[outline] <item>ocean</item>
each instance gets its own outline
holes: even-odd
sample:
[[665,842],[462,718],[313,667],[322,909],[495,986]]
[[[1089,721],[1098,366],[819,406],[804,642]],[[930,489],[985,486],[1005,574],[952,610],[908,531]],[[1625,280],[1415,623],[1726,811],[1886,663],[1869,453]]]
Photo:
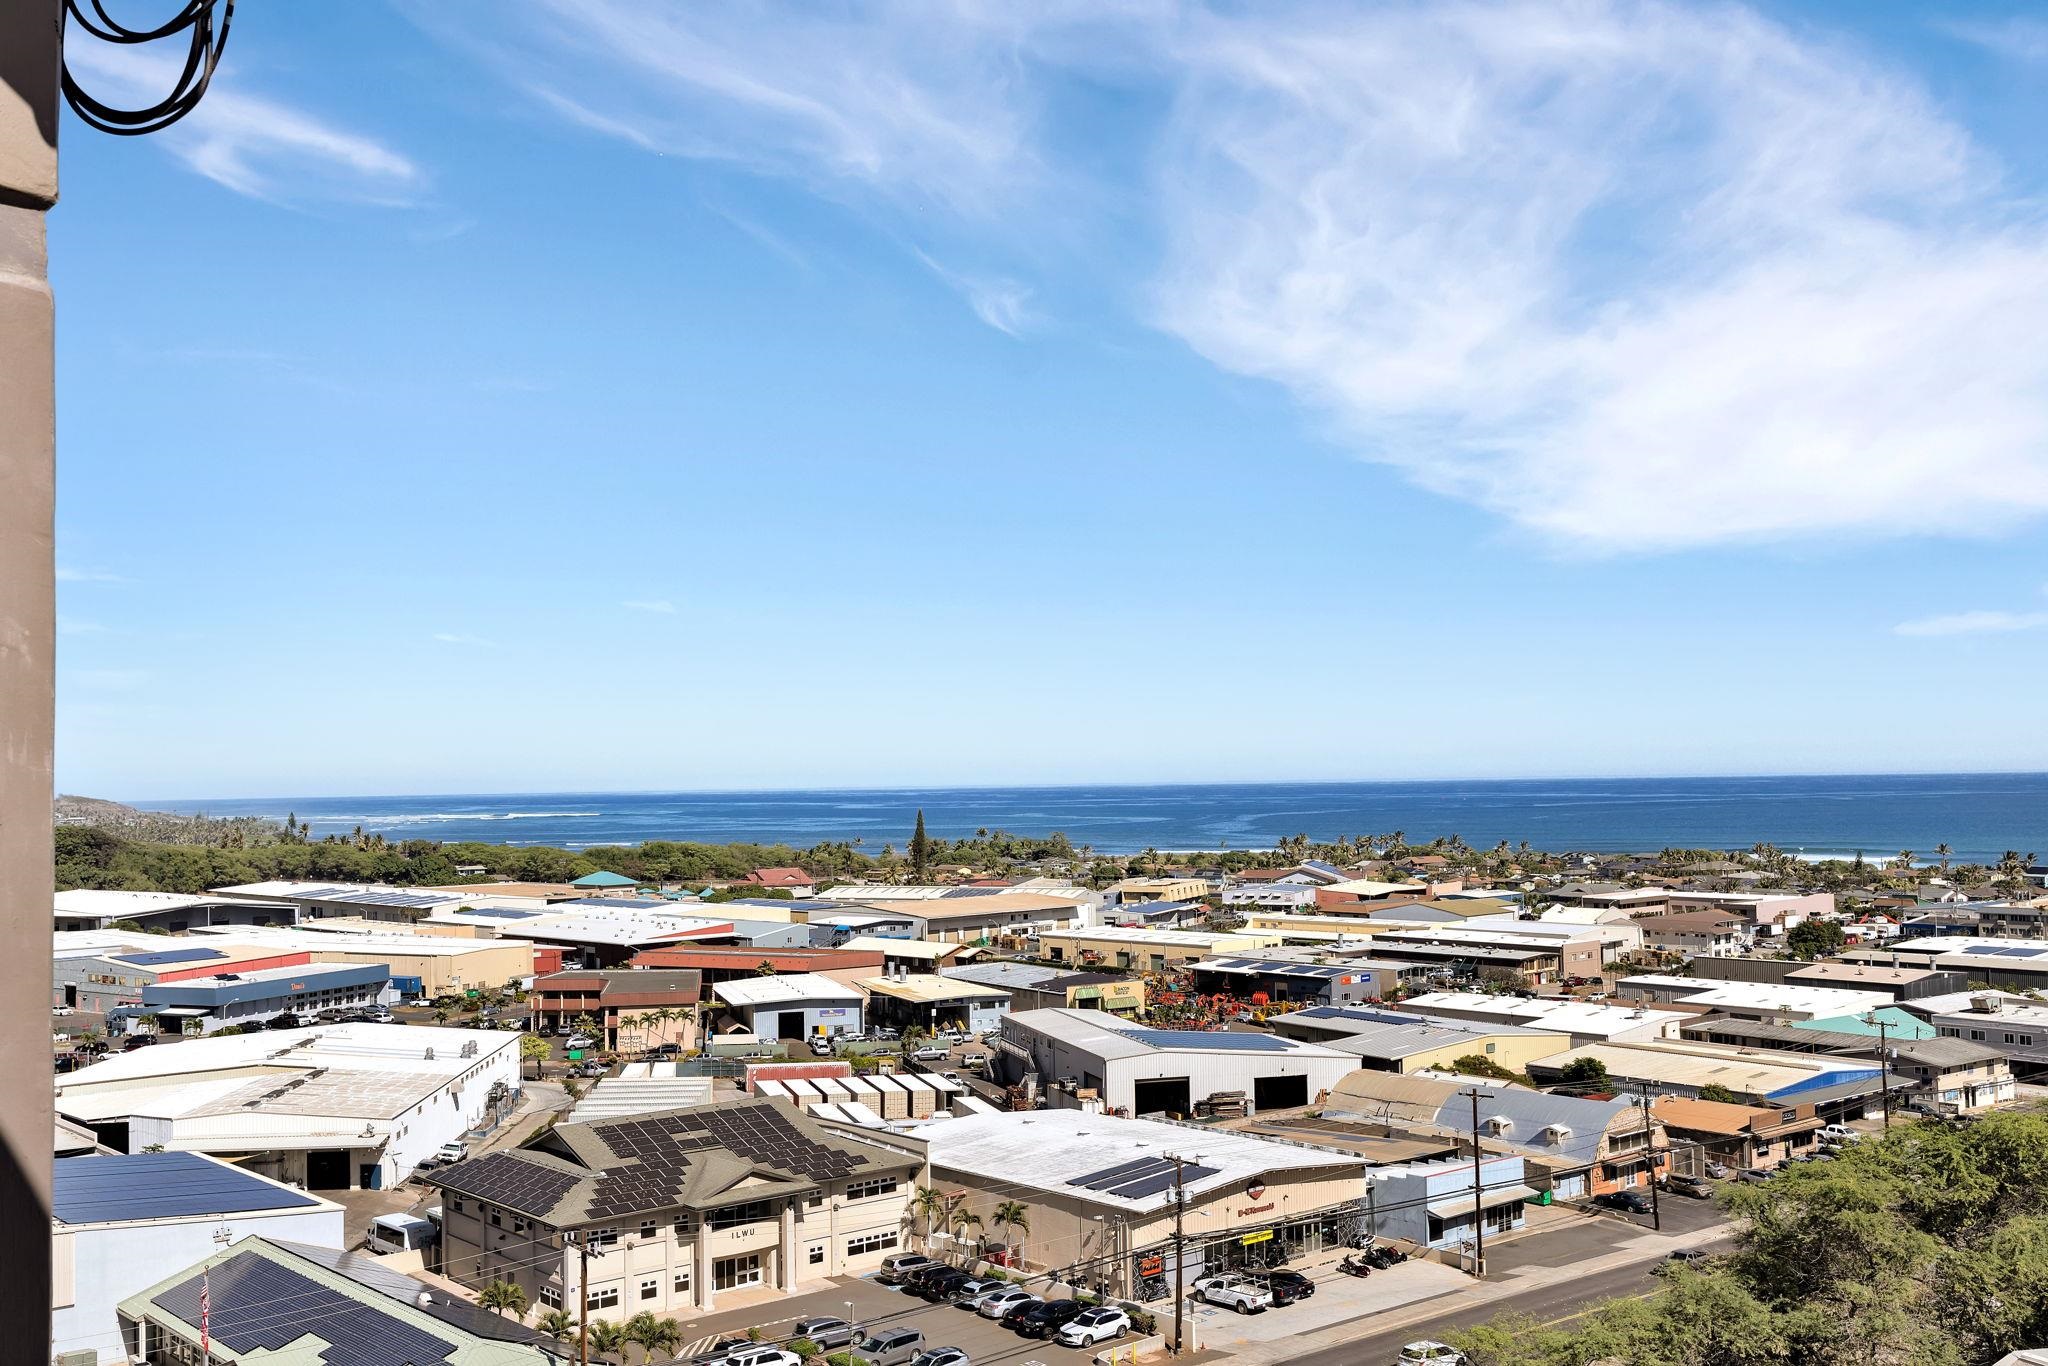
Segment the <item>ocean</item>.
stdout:
[[362,829],[389,837],[579,847],[658,840],[784,842],[797,846],[860,838],[868,850],[905,845],[920,807],[932,835],[961,838],[982,827],[1029,835],[1057,831],[1100,852],[1268,847],[1297,832],[1321,839],[1402,831],[1412,843],[1455,833],[1475,848],[1525,840],[1542,849],[1606,852],[1652,851],[1667,846],[1731,849],[1766,841],[1807,857],[1864,855],[1886,859],[1907,848],[1928,859],[1937,844],[1949,844],[1957,861],[1991,862],[2005,850],[2048,851],[2048,773],[1416,782],[1354,782],[659,793],[544,793],[272,798],[136,803],[151,809],[279,818],[293,812],[319,835]]

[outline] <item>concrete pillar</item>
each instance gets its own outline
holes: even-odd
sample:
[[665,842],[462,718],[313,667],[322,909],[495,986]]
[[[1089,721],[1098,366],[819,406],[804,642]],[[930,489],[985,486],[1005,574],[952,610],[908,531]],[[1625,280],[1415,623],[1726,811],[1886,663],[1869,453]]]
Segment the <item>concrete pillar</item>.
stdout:
[[780,1217],[780,1233],[778,1247],[778,1288],[785,1293],[792,1293],[796,1287],[799,1263],[799,1253],[796,1228],[796,1201],[784,1201]]
[[696,1306],[700,1311],[709,1312],[715,1308],[715,1294],[711,1235],[707,1212],[699,1212],[697,1216],[695,1253],[696,1270],[692,1280]]
[[14,1249],[40,1249],[39,1254],[8,1258],[8,1274],[0,1280],[0,1313],[23,1360],[48,1360],[51,1293],[49,1249],[52,1095],[46,1006],[52,860],[54,641],[54,408],[53,307],[47,274],[45,215],[56,201],[60,0],[19,0],[0,6],[0,925],[11,951],[0,958],[0,1230]]

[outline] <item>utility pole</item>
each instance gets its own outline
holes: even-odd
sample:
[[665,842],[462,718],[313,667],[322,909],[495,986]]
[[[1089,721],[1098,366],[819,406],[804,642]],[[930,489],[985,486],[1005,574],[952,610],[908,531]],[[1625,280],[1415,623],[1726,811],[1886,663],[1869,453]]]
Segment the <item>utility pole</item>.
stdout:
[[1879,1058],[1881,1066],[1881,1097],[1883,1132],[1889,1133],[1891,1110],[1889,1086],[1889,1058],[1888,1037],[1889,1023],[1873,1009],[1862,1017],[1862,1022],[1876,1027],[1880,1039]]
[[1174,1165],[1174,1262],[1173,1266],[1174,1320],[1173,1353],[1178,1356],[1183,1352],[1184,1315],[1185,1311],[1184,1222],[1185,1200],[1184,1177],[1184,1159],[1177,1155],[1170,1158]]
[[1474,1274],[1476,1279],[1483,1279],[1485,1271],[1484,1230],[1485,1217],[1483,1201],[1482,1161],[1479,1128],[1479,1103],[1484,1093],[1476,1086],[1461,1094],[1471,1100],[1472,1123],[1472,1179],[1474,1199],[1474,1222],[1475,1244]]
[[586,1231],[583,1237],[570,1240],[579,1252],[579,1272],[577,1290],[579,1302],[579,1366],[589,1366],[588,1321],[589,1296],[588,1285],[589,1250]]
[[1661,1206],[1654,1135],[1655,1127],[1648,1082],[1640,1082],[1639,1087],[1643,1111],[1647,1166],[1649,1170],[1653,1225],[1654,1230],[1661,1231]]

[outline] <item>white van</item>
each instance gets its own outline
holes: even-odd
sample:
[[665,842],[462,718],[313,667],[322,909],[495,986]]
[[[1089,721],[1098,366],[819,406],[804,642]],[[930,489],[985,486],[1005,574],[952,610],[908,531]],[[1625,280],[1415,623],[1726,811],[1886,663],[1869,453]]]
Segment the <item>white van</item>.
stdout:
[[365,1240],[369,1251],[382,1255],[423,1249],[439,1240],[439,1229],[436,1223],[426,1218],[401,1213],[376,1216],[372,1221]]

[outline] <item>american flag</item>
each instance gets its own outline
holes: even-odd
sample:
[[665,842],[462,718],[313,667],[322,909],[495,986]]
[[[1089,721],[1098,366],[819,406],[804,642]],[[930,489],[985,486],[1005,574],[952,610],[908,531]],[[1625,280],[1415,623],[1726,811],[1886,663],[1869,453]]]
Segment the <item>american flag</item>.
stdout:
[[203,1275],[201,1292],[199,1300],[199,1319],[201,1358],[202,1363],[210,1361],[209,1321],[210,1315],[210,1278]]

